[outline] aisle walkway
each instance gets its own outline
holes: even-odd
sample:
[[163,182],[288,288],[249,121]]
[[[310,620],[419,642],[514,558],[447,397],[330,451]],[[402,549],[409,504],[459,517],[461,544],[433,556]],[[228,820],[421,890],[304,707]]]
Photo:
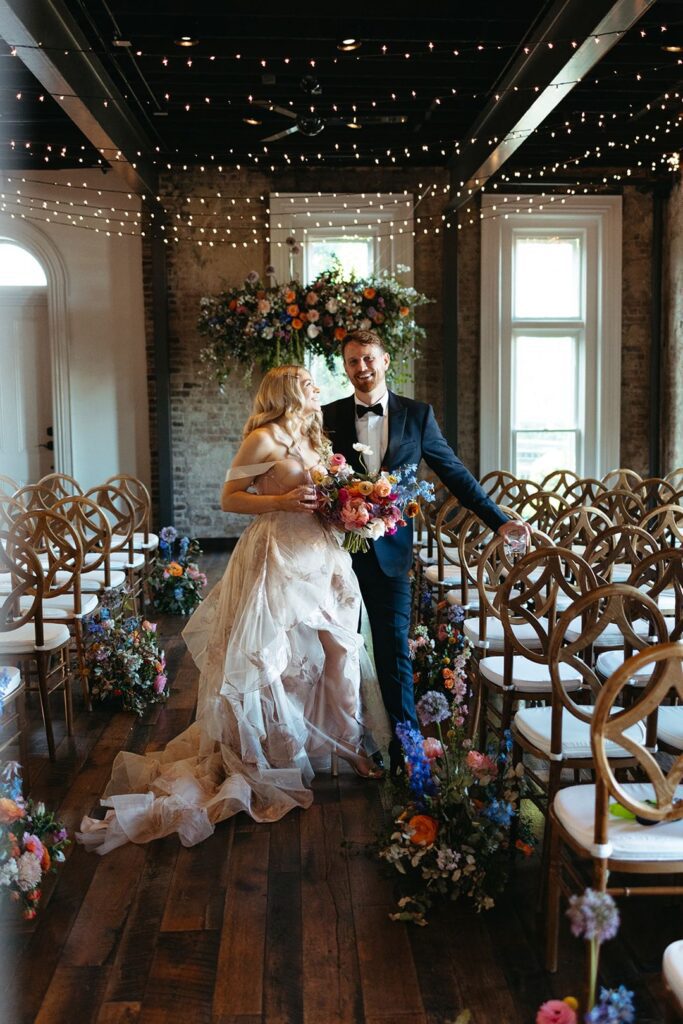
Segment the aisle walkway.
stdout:
[[[39,917],[32,925],[17,920],[13,907],[2,915],[8,984],[17,1002],[0,1008],[0,1019],[7,1024],[204,1024],[448,1024],[468,1005],[474,1024],[532,1024],[540,1001],[574,992],[581,978],[581,947],[565,930],[561,971],[553,980],[541,970],[533,910],[539,860],[523,865],[495,911],[479,916],[458,905],[444,908],[424,930],[390,922],[391,889],[362,851],[381,818],[380,785],[359,780],[342,764],[339,778],[317,777],[313,808],[268,826],[252,824],[244,815],[224,824],[202,845],[186,851],[174,836],[145,847],[126,846],[101,859],[76,846],[46,891]],[[32,709],[35,762],[34,796],[56,809],[71,831],[96,806],[117,750],[157,750],[192,720],[197,674],[179,635],[181,621],[161,617],[158,623],[168,658],[173,693],[166,708],[155,708],[142,719],[103,709],[77,715],[75,736],[69,741],[61,734],[56,765],[46,762],[37,708]],[[605,947],[605,971],[610,984],[623,983],[637,990],[638,1024],[659,1022],[659,959],[666,942],[681,935],[680,903],[628,907],[623,934],[638,940],[637,950],[618,940]],[[226,556],[205,558],[212,580],[220,575]]]

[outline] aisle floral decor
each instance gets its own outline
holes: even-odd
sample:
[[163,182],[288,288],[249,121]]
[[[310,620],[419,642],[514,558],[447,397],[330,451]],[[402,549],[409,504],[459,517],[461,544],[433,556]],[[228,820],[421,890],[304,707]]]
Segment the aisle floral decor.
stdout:
[[7,762],[0,766],[0,889],[13,901],[21,904],[24,918],[28,920],[35,918],[41,897],[41,885],[46,875],[65,860],[64,850],[70,842],[65,828],[45,806],[43,802],[24,801],[22,796],[21,769],[17,762]]
[[[394,380],[408,379],[407,361],[418,353],[425,331],[415,322],[414,313],[419,306],[432,301],[414,289],[403,285],[385,270],[368,278],[345,277],[340,261],[333,259],[329,267],[307,286],[294,279],[283,285],[265,285],[256,270],[248,274],[243,285],[200,300],[199,333],[208,340],[199,355],[210,377],[223,386],[234,368],[241,367],[247,380],[256,369],[263,371],[284,363],[303,363],[306,354],[323,357],[332,371],[342,338],[352,330],[377,328],[392,359]],[[265,273],[274,281],[274,268],[268,267]],[[296,244],[292,237],[286,241],[290,247]],[[408,268],[398,267],[398,273]]]
[[167,700],[168,694],[165,653],[160,649],[156,634],[156,624],[133,616],[115,618],[107,608],[103,608],[86,622],[86,665],[88,672],[91,696],[100,701],[119,700],[125,709],[141,715],[149,705]]
[[[393,471],[372,474],[356,471],[346,460],[343,454],[333,452],[329,443],[322,459],[323,467],[312,471],[311,476],[317,492],[318,512],[329,525],[343,535],[342,546],[351,553],[368,551],[370,541],[394,534],[418,513],[420,500],[431,500],[433,496],[433,484],[417,479],[417,465],[404,465]],[[373,453],[369,447],[358,443],[353,446],[362,458]]]
[[[466,729],[466,686],[461,678],[450,692],[451,703],[442,691],[427,691],[417,703],[418,718],[424,727],[434,727],[438,736],[426,738],[408,723],[396,728],[405,755],[406,773],[399,782],[391,824],[374,849],[398,884],[398,908],[391,918],[426,925],[428,912],[437,899],[469,897],[478,911],[491,909],[506,883],[510,864],[513,820],[518,814],[523,782],[523,765],[511,765],[511,735],[506,734],[500,748],[483,753],[475,749]],[[533,851],[526,830],[518,823],[516,847],[527,855]]]
[[199,568],[197,560],[202,552],[198,541],[184,536],[180,538],[174,527],[168,526],[160,530],[158,553],[154,560],[148,582],[154,605],[158,611],[174,615],[190,615],[202,601],[202,590],[207,586],[207,577]]
[[600,950],[603,943],[617,935],[620,923],[618,910],[611,895],[588,888],[581,896],[575,895],[570,897],[567,913],[572,933],[575,937],[584,939],[588,945],[589,958],[588,985],[586,997],[587,1009],[583,1016],[579,1017],[579,1003],[574,997],[568,996],[561,1000],[549,1000],[539,1008],[536,1018],[536,1024],[578,1024],[580,1019],[586,1024],[632,1024],[636,1021],[633,993],[622,985],[615,989],[602,988],[597,997],[597,984]]
[[462,630],[464,611],[460,605],[446,607],[444,623],[422,624],[415,627],[409,640],[409,652],[413,666],[414,698],[419,699],[429,691],[441,692],[450,698],[456,688],[460,688],[465,684],[467,665],[472,653],[471,643]]

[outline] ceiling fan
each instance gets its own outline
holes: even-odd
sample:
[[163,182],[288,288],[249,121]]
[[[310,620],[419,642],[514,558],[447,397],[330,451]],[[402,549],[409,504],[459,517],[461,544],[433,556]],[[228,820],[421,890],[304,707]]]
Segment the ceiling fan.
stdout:
[[[313,137],[319,134],[328,126],[341,126],[355,129],[374,124],[404,124],[409,119],[404,115],[365,116],[357,118],[323,116],[312,110],[306,113],[299,113],[268,100],[252,100],[253,105],[259,106],[265,109],[279,114],[293,121],[292,125],[270,136],[263,138],[261,142],[273,142],[296,132],[308,137]],[[322,94],[322,88],[318,80],[310,75],[301,78],[301,89],[310,96],[318,96]]]

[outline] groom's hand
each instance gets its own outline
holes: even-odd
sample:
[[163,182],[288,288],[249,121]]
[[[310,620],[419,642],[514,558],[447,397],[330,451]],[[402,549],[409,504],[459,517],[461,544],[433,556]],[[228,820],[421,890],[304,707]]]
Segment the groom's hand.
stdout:
[[530,546],[531,538],[531,531],[529,525],[525,522],[514,520],[510,520],[500,525],[497,530],[497,535],[503,538],[508,542],[513,541],[522,544],[527,548]]

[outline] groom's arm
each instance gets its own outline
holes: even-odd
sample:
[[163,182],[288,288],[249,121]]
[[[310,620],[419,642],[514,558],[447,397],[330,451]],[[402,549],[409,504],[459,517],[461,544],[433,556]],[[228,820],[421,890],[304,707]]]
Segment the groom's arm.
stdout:
[[432,407],[428,406],[422,429],[422,456],[429,467],[433,470],[448,489],[464,506],[473,511],[494,531],[508,521],[509,517],[502,513],[463,463],[457,456],[443,436],[435,418]]

